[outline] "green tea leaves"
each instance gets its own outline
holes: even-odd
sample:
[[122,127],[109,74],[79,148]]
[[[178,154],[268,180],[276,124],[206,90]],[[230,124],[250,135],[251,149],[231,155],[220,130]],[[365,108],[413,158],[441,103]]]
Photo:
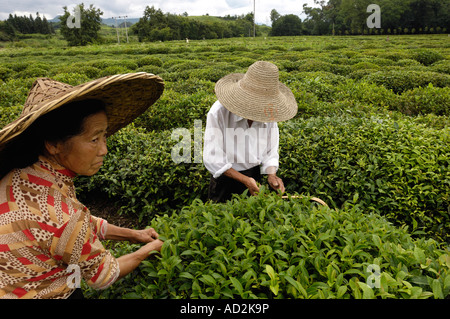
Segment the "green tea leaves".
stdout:
[[[380,216],[354,207],[350,210],[312,207],[308,201],[280,199],[276,194],[261,194],[251,198],[243,197],[225,204],[202,203],[198,201],[186,207],[178,214],[160,216],[151,223],[152,228],[165,230],[166,241],[160,254],[142,263],[138,273],[123,279],[128,287],[135,287],[134,281],[140,282],[139,295],[145,298],[302,298],[308,299],[327,298],[349,299],[354,298],[444,298],[450,293],[450,276],[448,252],[441,249],[435,240],[413,239],[404,228],[397,228]],[[220,239],[220,244],[211,246],[209,242],[211,238]],[[136,291],[125,290],[124,294],[131,297]],[[265,217],[261,222],[260,213],[265,210]]]

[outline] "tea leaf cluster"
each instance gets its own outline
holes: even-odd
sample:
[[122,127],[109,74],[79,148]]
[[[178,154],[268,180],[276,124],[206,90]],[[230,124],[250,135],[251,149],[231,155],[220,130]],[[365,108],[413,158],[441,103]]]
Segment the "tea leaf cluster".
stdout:
[[[204,203],[198,200],[173,215],[160,216],[152,222],[152,226],[160,231],[165,241],[160,255],[155,255],[152,260],[144,261],[138,270],[117,284],[118,288],[99,293],[89,292],[100,298],[263,298],[349,299],[397,298],[408,299],[443,298],[450,292],[450,256],[433,239],[414,240],[405,229],[395,227],[385,219],[376,214],[365,212],[358,207],[339,210],[311,204],[309,198],[284,200],[277,195],[263,190],[257,197],[238,197],[225,204]],[[378,289],[372,283],[370,265],[380,267],[380,273],[376,278]]]

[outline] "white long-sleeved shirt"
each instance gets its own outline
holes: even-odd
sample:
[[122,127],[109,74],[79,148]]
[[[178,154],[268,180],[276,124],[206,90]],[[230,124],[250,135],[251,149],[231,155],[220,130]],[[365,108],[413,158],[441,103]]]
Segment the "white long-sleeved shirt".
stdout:
[[260,165],[262,174],[276,173],[279,165],[279,155],[278,151],[279,143],[279,132],[277,123],[269,123],[255,122],[249,127],[247,119],[241,117],[234,114],[229,111],[218,101],[213,104],[207,115],[207,119],[204,137],[203,162],[208,171],[216,178],[220,176],[230,168],[240,171],[246,170],[254,167]]

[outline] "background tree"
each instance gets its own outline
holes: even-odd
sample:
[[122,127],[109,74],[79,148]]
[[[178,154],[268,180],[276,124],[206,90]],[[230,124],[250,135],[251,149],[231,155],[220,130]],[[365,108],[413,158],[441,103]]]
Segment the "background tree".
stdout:
[[28,16],[20,16],[9,14],[8,18],[5,22],[5,27],[7,31],[8,29],[8,34],[13,35],[17,33],[22,34],[31,34],[35,33],[48,34],[55,33],[51,25],[44,16],[42,19],[39,14],[40,13],[36,13],[36,19],[31,14],[27,17]]
[[0,41],[12,41],[15,37],[16,36],[14,28],[6,21],[0,21]]
[[[200,18],[189,17],[185,14],[180,15],[162,12],[161,9],[157,9],[153,6],[151,7],[147,6],[143,15],[137,23],[132,26],[132,32],[138,35],[139,41],[158,41],[181,40],[187,38],[195,40],[206,39],[226,38],[231,37],[249,36],[253,34],[253,13],[239,16],[226,16],[222,18],[205,16]],[[256,27],[257,35],[259,32],[259,26]]]
[[[395,30],[397,33],[412,30],[425,32],[429,32],[446,33],[450,28],[450,0],[377,0],[375,3],[379,5],[381,10],[381,32],[389,30]],[[368,5],[375,2],[369,0],[314,0],[315,6],[311,6],[303,5],[303,11],[307,17],[303,23],[304,33],[317,35],[330,34],[363,34],[367,33],[367,26],[366,21],[370,14],[367,10]]]
[[272,9],[270,15],[270,17],[272,24],[278,19],[280,18],[280,14],[276,11],[278,10]]
[[340,10],[345,24],[352,34],[364,34],[364,30],[368,29],[367,24],[367,18],[369,15],[367,12],[367,6],[373,2],[373,0],[342,0],[341,6]]
[[327,20],[326,15],[327,12],[325,6],[325,1],[315,1],[315,4],[320,4],[321,7],[307,7],[306,3],[303,6],[304,13],[307,15],[307,19],[305,19],[304,23],[306,31],[305,33],[313,35],[317,35],[328,34],[330,30],[330,21]]
[[280,18],[273,22],[272,27],[271,35],[276,36],[297,36],[302,34],[302,23],[300,18],[296,15],[292,14],[288,14],[280,17]]
[[80,46],[85,45],[99,41],[100,39],[98,31],[100,30],[101,26],[101,16],[103,13],[101,10],[96,8],[91,4],[88,9],[85,8],[83,3],[79,5],[80,12],[81,28],[74,27],[70,28],[67,24],[67,21],[71,15],[66,6],[62,8],[64,9],[64,15],[59,18],[61,22],[61,33],[70,46]]

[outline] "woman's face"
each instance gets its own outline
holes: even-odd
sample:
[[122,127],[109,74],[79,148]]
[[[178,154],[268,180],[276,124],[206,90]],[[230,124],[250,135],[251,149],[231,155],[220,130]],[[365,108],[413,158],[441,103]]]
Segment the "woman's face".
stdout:
[[69,139],[65,142],[59,142],[53,145],[47,144],[47,150],[52,158],[59,164],[68,169],[80,175],[91,176],[98,172],[103,163],[103,158],[107,153],[106,138],[108,122],[107,117],[105,112],[101,112],[96,114],[91,115],[84,120],[84,131],[80,134]]

